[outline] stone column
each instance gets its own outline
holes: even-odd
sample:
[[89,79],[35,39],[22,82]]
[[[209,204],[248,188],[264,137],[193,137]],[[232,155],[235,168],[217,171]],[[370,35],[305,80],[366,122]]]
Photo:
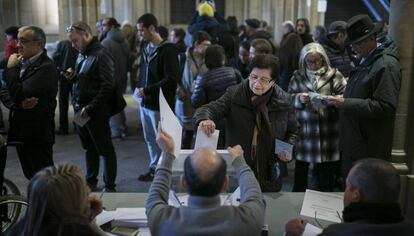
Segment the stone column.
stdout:
[[[398,47],[399,54],[402,71],[402,81],[395,123],[394,134],[392,157],[394,162],[412,162],[413,154],[414,136],[411,135],[413,127],[414,116],[414,108],[413,110],[414,101],[413,96],[409,94],[414,85],[413,83],[414,75],[413,70],[414,48],[413,42],[414,42],[414,20],[414,1],[410,0],[393,0],[391,3],[391,9],[389,19],[389,33],[396,43]],[[414,166],[411,166],[411,172],[413,174]]]

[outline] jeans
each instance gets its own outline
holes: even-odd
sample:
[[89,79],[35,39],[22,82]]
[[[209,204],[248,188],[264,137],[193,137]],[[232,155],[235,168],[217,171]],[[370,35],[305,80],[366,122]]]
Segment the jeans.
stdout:
[[104,164],[104,172],[103,176],[106,189],[107,188],[115,188],[115,181],[117,173],[117,162],[114,148],[110,134],[109,121],[109,117],[104,115],[103,116],[91,117],[89,121],[82,127],[75,124],[75,128],[80,138],[82,146],[86,151],[85,155],[87,171],[86,178],[87,183],[91,186],[97,185],[98,180],[100,156],[102,156]]
[[146,143],[150,158],[150,161],[149,168],[155,170],[158,160],[161,154],[161,150],[158,146],[156,142],[157,129],[158,123],[160,120],[160,115],[159,111],[156,111],[142,107],[140,109],[140,114],[143,131],[144,135],[144,139]]

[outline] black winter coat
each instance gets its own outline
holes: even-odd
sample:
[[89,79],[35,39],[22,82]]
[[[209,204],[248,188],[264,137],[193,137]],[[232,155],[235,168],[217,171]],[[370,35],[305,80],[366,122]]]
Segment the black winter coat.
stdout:
[[214,101],[221,97],[226,91],[228,87],[235,85],[241,82],[242,78],[240,72],[234,68],[228,67],[221,67],[212,69],[201,75],[197,76],[195,83],[194,89],[191,98],[191,100],[193,107],[197,108],[212,101]]
[[[208,119],[212,120],[216,123],[220,120],[226,118],[226,146],[233,146],[239,144],[243,148],[246,161],[254,170],[256,169],[250,156],[251,152],[251,148],[254,126],[255,126],[256,112],[251,103],[251,94],[249,86],[249,81],[245,80],[241,84],[230,87],[223,96],[217,100],[203,106],[196,110],[194,117],[194,121],[197,126],[200,122]],[[294,144],[297,134],[298,126],[290,99],[290,95],[277,86],[272,89],[272,94],[270,100],[267,105],[269,118],[273,132],[275,137],[268,137],[272,140],[272,144],[268,151],[268,155],[277,156],[274,154],[275,148],[275,138],[279,139],[289,143]]]
[[79,53],[76,63],[75,69],[76,73],[74,78],[72,79],[73,83],[73,96],[72,101],[75,111],[80,111],[84,106],[88,115],[92,117],[98,117],[102,115],[108,115],[110,107],[109,102],[113,96],[115,91],[114,67],[114,61],[108,50],[102,46],[100,42],[95,37],[89,44],[84,52]]
[[[38,58],[25,69],[24,73],[20,76],[21,65],[16,66],[5,70],[5,79],[8,91],[8,95],[6,94],[6,100],[10,100],[12,105],[10,115],[10,127],[8,137],[8,142],[23,142],[27,144],[46,143],[53,143],[55,139],[54,134],[55,125],[54,120],[54,113],[56,106],[56,98],[58,87],[58,81],[59,75],[55,65],[51,59],[47,55],[45,50]],[[20,105],[24,99],[34,97],[39,99],[37,105],[31,109],[22,109]]]
[[344,94],[345,101],[340,111],[340,146],[344,163],[345,172],[348,172],[353,162],[368,157],[390,160],[393,136],[394,120],[398,101],[401,82],[401,69],[398,57],[394,50],[381,46],[373,51],[366,59],[351,72]]
[[174,110],[175,98],[177,83],[180,78],[180,70],[177,47],[172,43],[164,41],[150,54],[149,51],[149,47],[148,42],[145,46],[141,58],[139,77],[137,88],[144,88],[144,93],[145,95],[141,102],[141,106],[155,111],[159,111],[159,89],[162,88],[165,97],[172,110]]

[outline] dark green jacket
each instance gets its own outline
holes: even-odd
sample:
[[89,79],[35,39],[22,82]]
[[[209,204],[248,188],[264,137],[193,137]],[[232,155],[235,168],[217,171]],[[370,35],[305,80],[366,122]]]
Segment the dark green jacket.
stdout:
[[345,101],[341,110],[340,127],[340,147],[342,152],[344,163],[344,171],[348,172],[353,162],[360,159],[370,157],[388,160],[390,159],[392,146],[394,121],[398,100],[401,82],[401,69],[398,56],[393,43],[386,46],[382,45],[377,48],[359,65],[352,71],[346,88],[344,94]]

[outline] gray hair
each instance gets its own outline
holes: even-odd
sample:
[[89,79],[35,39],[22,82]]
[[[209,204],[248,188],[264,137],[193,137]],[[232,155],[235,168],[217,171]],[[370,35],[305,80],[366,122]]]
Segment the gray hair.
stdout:
[[296,31],[295,30],[295,26],[293,22],[289,20],[288,21],[284,21],[282,24],[282,27],[287,27],[289,29],[289,33],[292,32]]
[[398,202],[400,190],[400,178],[395,168],[388,162],[383,160],[371,158],[359,160],[354,166],[353,170],[347,179],[352,189],[357,189],[360,193],[364,202],[390,203],[394,203]]
[[24,26],[18,29],[19,32],[24,32],[30,30],[32,33],[32,40],[37,40],[41,42],[43,47],[45,46],[46,42],[46,36],[43,30],[40,28],[36,26]]
[[308,54],[312,53],[316,53],[320,55],[321,55],[323,62],[322,67],[326,67],[327,71],[331,70],[330,61],[323,47],[318,43],[309,43],[303,47],[300,54],[299,65],[299,72],[302,74],[306,74],[306,64],[305,59]]

